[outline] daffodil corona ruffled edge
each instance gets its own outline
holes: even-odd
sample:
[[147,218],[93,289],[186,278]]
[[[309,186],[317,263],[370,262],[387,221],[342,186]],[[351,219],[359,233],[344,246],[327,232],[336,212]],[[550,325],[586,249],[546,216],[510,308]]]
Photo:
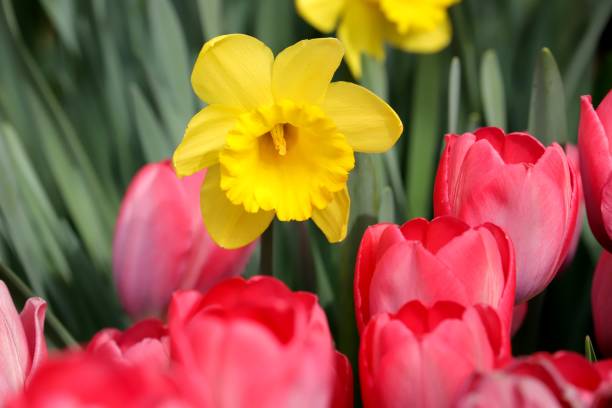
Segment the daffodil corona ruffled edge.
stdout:
[[330,82],[342,59],[345,50],[338,40],[329,38],[301,41],[278,54],[275,59],[269,48],[259,40],[243,34],[231,34],[212,39],[203,46],[192,72],[192,85],[197,95],[208,105],[195,115],[188,124],[183,140],[172,157],[178,176],[187,176],[205,168],[209,168],[200,194],[203,220],[212,238],[222,247],[237,248],[255,240],[269,225],[275,216],[282,221],[303,221],[311,218],[331,242],[341,241],[346,236],[350,204],[347,186],[348,176],[354,165],[354,152],[383,152],[392,147],[402,132],[402,124],[396,113],[383,101],[365,88],[346,82]]
[[384,58],[384,43],[387,42],[396,47],[405,51],[420,53],[431,53],[439,51],[447,46],[451,40],[452,30],[447,9],[461,0],[416,0],[412,1],[398,0],[295,0],[298,13],[310,24],[322,32],[330,33],[337,27],[337,35],[346,47],[346,60],[355,78],[361,78],[361,54],[364,53],[378,59]]

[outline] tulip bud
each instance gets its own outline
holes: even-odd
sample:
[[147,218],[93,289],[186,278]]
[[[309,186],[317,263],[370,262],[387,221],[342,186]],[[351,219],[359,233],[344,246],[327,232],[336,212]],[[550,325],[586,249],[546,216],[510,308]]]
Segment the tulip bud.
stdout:
[[522,303],[540,293],[549,284],[566,259],[574,234],[578,215],[579,199],[578,180],[562,148],[555,143],[545,148],[537,139],[526,133],[512,133],[507,135],[499,128],[482,128],[473,133],[461,135],[447,135],[445,148],[438,169],[434,191],[434,206],[436,215],[453,215],[473,226],[490,222],[504,229],[514,244],[517,268],[516,303]]
[[179,179],[168,161],[144,166],[133,179],[123,200],[116,226],[113,244],[113,273],[120,299],[126,311],[134,318],[149,316],[162,316],[174,290],[181,289],[196,289],[203,292],[222,279],[240,274],[244,268],[253,249],[253,245],[234,250],[225,250],[216,245],[205,230],[200,214],[199,191],[205,172]]
[[438,301],[448,300],[467,305],[481,303],[496,307],[509,333],[515,294],[515,274],[514,251],[511,241],[501,229],[491,224],[487,224],[472,228],[461,220],[450,216],[442,216],[430,222],[421,218],[413,219],[400,227],[393,224],[379,224],[369,227],[364,234],[357,256],[355,274],[354,293],[357,323],[361,332],[371,317],[380,312],[395,313],[406,303],[413,300],[419,300],[428,306]]
[[47,355],[47,350],[43,331],[46,306],[46,302],[38,297],[28,299],[20,315],[18,314],[6,285],[0,280],[0,407],[6,396],[21,389],[27,382]]
[[479,305],[467,308],[455,302],[439,302],[428,308],[417,300],[403,306],[397,314],[380,313],[372,318],[362,334],[359,358],[362,393],[365,407],[447,407],[455,400],[464,383],[474,371],[486,372],[505,364],[510,356],[509,336],[495,310],[491,307]]
[[581,101],[581,109],[578,139],[581,173],[583,183],[585,200],[589,224],[593,233],[601,245],[609,251],[612,251],[612,182],[610,177],[612,173],[612,157],[611,153],[612,137],[612,90],[604,99],[595,111],[590,96],[582,96]]

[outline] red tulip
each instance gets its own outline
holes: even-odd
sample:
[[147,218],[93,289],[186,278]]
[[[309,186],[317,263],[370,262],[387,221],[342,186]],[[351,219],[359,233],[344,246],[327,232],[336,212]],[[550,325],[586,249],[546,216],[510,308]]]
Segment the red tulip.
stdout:
[[46,307],[46,302],[38,297],[28,299],[20,315],[17,313],[10,294],[4,282],[0,281],[0,407],[6,397],[10,394],[21,389],[27,382],[47,355],[47,350],[43,331]]
[[173,360],[185,370],[193,389],[203,390],[202,403],[211,406],[243,406],[278,407],[284,406],[327,407],[331,401],[349,401],[337,395],[338,390],[351,390],[341,382],[347,380],[347,371],[351,367],[337,365],[331,336],[325,315],[313,294],[291,291],[280,281],[266,277],[256,277],[246,281],[239,278],[230,279],[216,286],[205,295],[192,291],[175,293],[169,309],[169,325]]
[[565,151],[568,161],[576,176],[577,182],[576,184],[578,189],[578,215],[576,220],[576,224],[567,255],[563,266],[566,267],[571,263],[575,255],[580,239],[583,223],[585,208],[584,198],[580,168],[579,150],[578,150],[577,146],[569,143],[565,145]]
[[123,332],[116,329],[105,329],[96,334],[87,346],[87,352],[93,354],[127,364],[132,364],[151,365],[152,369],[160,369],[167,368],[170,362],[168,333],[167,329],[162,322],[156,319],[148,319],[139,322]]
[[513,311],[511,327],[511,336],[514,336],[518,331],[522,325],[525,319],[528,309],[528,304],[529,303],[525,302],[514,307]]
[[506,328],[510,330],[514,302],[515,276],[514,251],[510,240],[501,229],[491,224],[470,228],[464,221],[445,215],[430,222],[421,218],[414,219],[399,227],[393,224],[380,224],[369,227],[364,234],[357,256],[354,286],[354,293],[357,323],[361,332],[374,314],[382,312],[395,313],[408,301],[419,300],[427,305],[443,300],[454,301],[464,305],[480,303],[491,305],[498,310]]
[[461,395],[453,405],[454,408],[487,408],[491,407],[502,408],[561,408],[562,406],[552,392],[540,381],[531,377],[499,372],[486,374],[477,373],[470,380],[467,387],[463,389]]
[[113,245],[113,264],[114,276],[120,299],[125,309],[132,317],[159,316],[163,314],[173,291],[180,289],[195,289],[203,291],[225,278],[237,275],[243,270],[253,249],[252,245],[236,250],[225,250],[216,245],[205,230],[200,214],[199,191],[204,175],[204,171],[179,180],[168,161],[144,166],[133,179],[122,203],[115,230]]
[[511,238],[515,248],[517,269],[516,304],[521,303],[540,293],[551,281],[565,260],[573,237],[578,214],[579,194],[578,182],[562,148],[554,143],[546,148],[528,133],[513,133],[506,135],[499,128],[482,128],[472,134],[456,135],[447,135],[446,146],[439,165],[434,190],[434,207],[436,215],[454,215],[473,225],[490,222],[503,228]]
[[581,159],[580,163],[589,225],[600,244],[609,251],[612,251],[612,183],[610,176],[612,172],[612,145],[611,141],[612,135],[612,93],[610,91],[595,111],[590,96],[582,96],[581,101],[581,109],[578,139],[578,145]]
[[598,407],[611,406],[602,404],[612,402],[610,393],[612,385],[610,374],[612,366],[609,362],[589,363],[583,356],[576,353],[562,351],[554,354],[538,353],[514,360],[500,371],[473,376],[465,386],[456,406],[460,408],[497,406],[506,407],[518,406],[541,407]]
[[158,371],[149,369],[139,365],[126,365],[116,361],[87,353],[74,353],[61,355],[49,360],[42,365],[23,392],[7,404],[7,408],[60,408],[94,407],[105,408],[136,407],[176,407],[187,408],[196,406],[180,394],[179,389],[168,377],[161,375]]
[[495,310],[491,307],[478,305],[466,308],[455,302],[439,302],[428,308],[417,300],[404,305],[397,314],[382,313],[373,317],[367,325],[362,336],[359,358],[362,393],[365,407],[447,407],[456,397],[464,382],[473,372],[491,370],[506,362],[510,355],[509,336]]
[[611,322],[612,310],[612,254],[604,250],[601,254],[600,258],[596,267],[592,284],[591,296],[593,317],[596,341],[599,348],[604,355],[612,356],[612,326]]

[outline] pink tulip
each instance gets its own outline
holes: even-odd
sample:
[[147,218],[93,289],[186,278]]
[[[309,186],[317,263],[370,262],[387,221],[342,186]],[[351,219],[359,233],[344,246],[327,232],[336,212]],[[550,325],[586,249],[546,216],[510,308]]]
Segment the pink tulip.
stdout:
[[122,203],[115,230],[113,245],[113,268],[115,281],[121,302],[128,313],[134,318],[163,315],[172,293],[178,289],[195,289],[203,291],[225,278],[241,274],[253,249],[253,245],[235,250],[225,250],[216,245],[206,231],[200,216],[199,191],[204,175],[204,171],[179,180],[168,161],[144,166],[133,179]]
[[525,302],[514,307],[513,311],[511,327],[511,336],[513,336],[518,332],[524,321],[527,314],[528,308],[528,304],[529,303]]
[[604,250],[601,255],[595,270],[592,286],[591,294],[592,308],[596,342],[601,352],[605,355],[612,356],[612,295],[612,254]]
[[116,329],[105,329],[96,334],[87,346],[87,352],[93,354],[127,364],[151,365],[151,369],[167,369],[170,363],[168,331],[161,321],[154,319],[148,319],[139,322],[123,332]]
[[44,323],[46,307],[46,302],[38,297],[28,299],[20,315],[18,314],[6,285],[0,280],[0,407],[7,396],[19,390],[25,385],[41,363],[46,359],[47,351],[44,335]]
[[509,336],[495,310],[491,307],[478,305],[466,308],[455,302],[439,302],[428,308],[417,300],[404,305],[397,314],[382,313],[373,317],[367,325],[362,336],[359,358],[362,393],[365,407],[448,407],[457,396],[464,382],[476,371],[486,372],[504,364],[510,356]]
[[503,228],[511,238],[515,248],[517,269],[516,304],[521,303],[540,293],[551,281],[565,260],[574,236],[579,204],[579,190],[577,178],[562,148],[556,144],[545,147],[528,133],[512,133],[507,135],[499,128],[482,128],[473,133],[461,135],[447,135],[446,146],[439,165],[434,190],[434,207],[436,215],[455,215],[472,226],[490,222]]
[[590,96],[582,96],[581,101],[581,109],[578,139],[578,145],[581,158],[580,162],[588,220],[593,233],[601,245],[609,251],[612,251],[612,182],[610,177],[612,173],[612,93],[610,91],[595,111]]
[[568,267],[572,262],[577,250],[582,230],[585,207],[584,197],[580,167],[579,151],[577,146],[569,143],[565,145],[565,151],[568,161],[576,176],[578,192],[578,215],[576,220],[576,224],[569,248],[563,267]]
[[230,279],[213,288],[205,295],[192,291],[175,293],[169,309],[169,325],[173,362],[184,370],[192,388],[203,392],[201,405],[220,407],[231,406],[279,407],[288,406],[311,407],[329,407],[332,400],[347,403],[349,397],[337,394],[350,391],[347,361],[338,362],[325,315],[314,295],[302,292],[292,292],[280,281],[267,277],[256,277],[246,281],[239,278]]
[[413,219],[400,227],[393,224],[380,224],[369,227],[364,234],[357,256],[354,286],[354,293],[357,323],[361,332],[372,316],[380,312],[395,313],[408,301],[419,300],[428,306],[445,299],[467,305],[481,303],[490,305],[498,310],[506,328],[510,330],[515,293],[515,273],[514,252],[511,241],[501,229],[491,224],[470,228],[464,221],[445,215],[430,222],[421,218]]

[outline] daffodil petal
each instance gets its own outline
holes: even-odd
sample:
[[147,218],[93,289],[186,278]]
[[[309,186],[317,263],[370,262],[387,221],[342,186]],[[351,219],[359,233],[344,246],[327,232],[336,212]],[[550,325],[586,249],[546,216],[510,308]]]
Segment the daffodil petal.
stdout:
[[225,142],[226,135],[233,126],[236,120],[241,111],[217,105],[209,105],[196,114],[190,121],[187,126],[183,139],[175,151],[173,157],[173,163],[176,171],[179,176],[188,176],[207,167],[214,165],[218,162],[218,155]]
[[346,186],[344,189],[334,194],[332,201],[325,209],[321,210],[313,208],[312,219],[325,235],[329,242],[335,243],[341,241],[346,238],[350,207],[350,198]]
[[203,47],[196,61],[192,74],[191,80],[193,88],[200,99],[210,104],[218,104],[250,110],[260,105],[270,104],[273,100],[271,90],[271,71],[274,58],[272,52],[264,43],[253,37],[242,34],[231,34],[217,37],[207,42]]
[[285,49],[277,56],[272,69],[272,89],[276,101],[289,100],[316,104],[322,100],[331,80],[343,57],[344,49],[341,42],[334,38],[320,38],[322,39],[303,40]]
[[385,102],[373,93],[365,88],[352,83],[344,82],[335,82],[330,85],[323,104],[323,108],[327,115],[334,121],[340,132],[344,134],[353,149],[360,152],[375,153],[383,152],[391,148],[402,133],[403,127],[402,123],[395,111]]
[[396,47],[408,52],[423,53],[435,53],[445,48],[450,43],[452,31],[451,23],[446,15],[442,23],[438,24],[432,31],[410,31],[406,34],[401,34],[391,25],[387,26],[386,33],[387,40]]
[[332,32],[336,25],[341,12],[347,0],[296,0],[296,7],[299,14],[310,24],[320,31],[327,33]]
[[201,205],[203,221],[209,234],[218,245],[224,248],[231,249],[242,247],[258,238],[270,224],[274,217],[274,211],[260,211],[256,213],[247,213],[242,205],[234,205],[228,199],[225,193],[220,187],[220,171],[219,166],[212,166],[207,172],[201,191]]
[[365,53],[378,59],[384,58],[384,32],[385,22],[384,17],[373,1],[371,4],[361,1],[353,1],[348,5],[338,30],[338,37],[342,42],[346,48],[345,59],[353,75],[357,78],[361,78],[361,53]]

